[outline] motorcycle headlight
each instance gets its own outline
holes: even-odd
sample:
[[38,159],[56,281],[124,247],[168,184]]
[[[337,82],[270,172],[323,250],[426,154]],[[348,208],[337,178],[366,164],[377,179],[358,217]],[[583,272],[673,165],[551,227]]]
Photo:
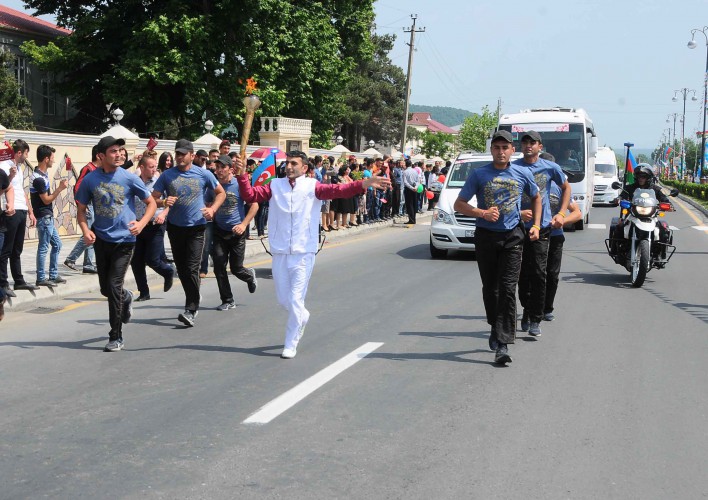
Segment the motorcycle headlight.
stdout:
[[438,208],[435,208],[433,214],[433,219],[434,221],[446,224],[452,224],[452,220],[451,215],[444,211]]
[[641,216],[650,216],[653,212],[655,208],[653,207],[644,207],[637,206],[635,209],[636,213]]

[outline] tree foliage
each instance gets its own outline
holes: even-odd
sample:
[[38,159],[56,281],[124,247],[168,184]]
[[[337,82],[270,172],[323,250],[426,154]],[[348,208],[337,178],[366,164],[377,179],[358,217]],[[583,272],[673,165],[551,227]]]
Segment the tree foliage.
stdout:
[[480,152],[486,151],[486,141],[489,136],[490,132],[498,124],[498,117],[496,112],[491,112],[488,106],[483,106],[481,115],[475,115],[465,118],[460,129],[459,142],[461,149],[468,149]]
[[454,135],[440,132],[434,133],[427,130],[419,135],[423,142],[420,149],[422,154],[429,158],[435,156],[447,156],[453,150]]
[[402,69],[392,63],[388,55],[393,48],[396,35],[377,35],[371,31],[370,38],[374,48],[373,57],[360,60],[352,74],[343,74],[342,78],[346,82],[343,114],[341,118],[341,134],[345,139],[345,143],[350,149],[358,147],[362,136],[379,143],[388,144],[400,141],[405,93],[405,75]]
[[25,96],[20,95],[18,83],[9,66],[14,62],[14,55],[7,50],[0,50],[0,123],[7,128],[28,130],[33,128],[31,105]]
[[73,34],[42,47],[29,41],[22,48],[43,69],[64,75],[58,89],[74,98],[75,105],[81,112],[72,125],[76,130],[99,131],[110,112],[107,105],[120,106],[126,115],[121,123],[142,133],[170,130],[181,136],[200,134],[204,119],[209,118],[216,124],[215,131],[240,124],[243,113],[244,82],[249,76],[256,79],[263,104],[259,113],[268,116],[283,115],[313,120],[313,135],[330,134],[335,120],[343,114],[345,80],[340,77],[353,69],[357,61],[370,58],[373,49],[368,34],[373,18],[373,0],[186,0],[118,0],[107,2],[88,0],[27,0],[26,4],[41,14],[54,14],[61,25],[73,30]]

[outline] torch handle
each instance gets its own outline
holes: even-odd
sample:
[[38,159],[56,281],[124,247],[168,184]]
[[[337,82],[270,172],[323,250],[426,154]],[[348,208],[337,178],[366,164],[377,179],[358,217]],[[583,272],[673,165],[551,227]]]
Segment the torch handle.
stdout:
[[241,139],[240,150],[240,158],[245,166],[246,160],[246,149],[250,134],[255,113],[255,111],[246,110],[246,114],[243,127]]

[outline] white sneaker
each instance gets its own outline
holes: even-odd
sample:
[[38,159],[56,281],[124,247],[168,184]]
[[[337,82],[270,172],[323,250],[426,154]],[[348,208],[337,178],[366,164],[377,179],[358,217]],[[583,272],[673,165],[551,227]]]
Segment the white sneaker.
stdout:
[[233,300],[229,302],[225,302],[216,308],[219,311],[225,311],[227,310],[236,308],[236,305]]
[[291,359],[295,357],[296,355],[296,349],[285,348],[282,353],[281,356],[282,359]]

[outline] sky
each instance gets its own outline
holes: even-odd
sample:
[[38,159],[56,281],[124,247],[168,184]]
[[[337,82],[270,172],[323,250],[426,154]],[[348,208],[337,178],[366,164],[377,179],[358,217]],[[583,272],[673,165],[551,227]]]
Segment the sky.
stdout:
[[[390,55],[394,63],[405,69],[407,65],[409,35],[402,28],[411,26],[411,14],[418,14],[417,27],[426,31],[416,35],[412,77],[411,103],[422,105],[452,106],[479,113],[485,104],[494,110],[500,98],[502,113],[513,113],[526,108],[558,106],[584,108],[593,120],[600,145],[608,145],[621,152],[623,142],[633,142],[638,149],[654,149],[672,124],[665,121],[670,114],[677,113],[676,136],[680,140],[684,98],[679,94],[677,102],[672,102],[674,91],[685,88],[696,91],[697,102],[689,91],[686,103],[685,135],[692,138],[702,127],[702,108],[707,50],[706,39],[697,32],[698,47],[687,49],[692,29],[708,26],[708,0],[538,0],[534,2],[487,0],[376,0],[375,5],[377,32],[397,34],[396,44]],[[1,3],[24,11],[21,0],[6,0]]]

